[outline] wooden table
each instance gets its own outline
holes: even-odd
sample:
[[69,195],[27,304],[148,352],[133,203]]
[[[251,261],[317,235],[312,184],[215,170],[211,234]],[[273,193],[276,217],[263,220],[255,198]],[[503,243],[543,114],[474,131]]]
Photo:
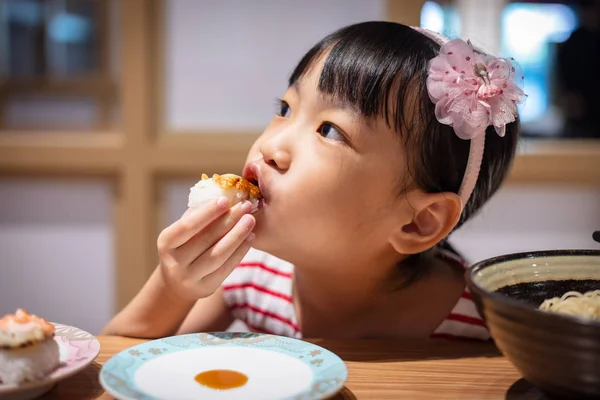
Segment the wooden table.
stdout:
[[[521,379],[521,376],[508,360],[500,355],[492,343],[436,341],[362,340],[337,341],[327,340],[308,340],[336,353],[346,362],[349,372],[349,378],[343,390],[335,399],[339,400],[360,399],[441,399],[484,400],[488,399],[517,400],[540,400],[544,398],[537,390]],[[66,400],[112,399],[100,386],[98,376],[101,367],[108,359],[122,350],[143,342],[143,340],[118,337],[100,336],[101,350],[95,362],[82,372],[62,382],[42,399],[68,399]]]

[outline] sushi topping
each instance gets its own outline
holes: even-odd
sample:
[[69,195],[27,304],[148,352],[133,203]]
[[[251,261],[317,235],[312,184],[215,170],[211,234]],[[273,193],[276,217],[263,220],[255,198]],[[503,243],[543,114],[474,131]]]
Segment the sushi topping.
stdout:
[[42,318],[27,312],[19,308],[15,313],[6,315],[0,319],[0,348],[11,348],[22,347],[31,344],[37,343],[53,337],[55,333],[55,326]]
[[[222,189],[235,189],[241,191],[246,192],[252,197],[258,199],[262,198],[259,188],[254,184],[248,180],[236,175],[232,174],[226,174],[222,175],[214,174],[212,178],[214,182],[218,184]],[[203,179],[207,175],[203,174]]]

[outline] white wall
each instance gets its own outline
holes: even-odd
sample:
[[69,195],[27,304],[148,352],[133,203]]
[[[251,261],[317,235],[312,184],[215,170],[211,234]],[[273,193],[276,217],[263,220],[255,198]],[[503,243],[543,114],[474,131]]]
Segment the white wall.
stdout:
[[[4,115],[4,122],[8,128],[46,129],[59,128],[63,129],[89,131],[92,129],[96,120],[96,110],[97,104],[93,99],[87,98],[74,99],[45,97],[40,97],[35,98],[27,97],[21,97],[11,98],[5,105],[3,109]],[[70,115],[66,119],[65,115]]]
[[472,262],[499,255],[516,252],[555,249],[600,249],[600,245],[592,240],[592,232],[600,229],[600,188],[564,186],[513,185],[502,188],[484,207],[479,214],[453,234],[451,241]]
[[112,204],[113,193],[110,184],[96,181],[1,179],[0,184],[0,315],[14,311],[20,307],[53,321],[76,326],[94,333],[98,332],[109,319],[113,311],[114,288],[114,260]]
[[326,35],[347,24],[385,18],[385,0],[255,0],[251,1],[241,0],[172,0],[167,2],[166,14],[167,24],[165,77],[166,111],[165,119],[168,130],[190,130],[229,128],[249,131],[261,129],[268,123],[275,109],[275,98],[283,95],[289,74],[305,52]]
[[501,54],[501,14],[508,1],[506,0],[454,0],[454,4],[460,16],[461,26],[460,38],[469,39],[477,47],[484,49],[490,54]]

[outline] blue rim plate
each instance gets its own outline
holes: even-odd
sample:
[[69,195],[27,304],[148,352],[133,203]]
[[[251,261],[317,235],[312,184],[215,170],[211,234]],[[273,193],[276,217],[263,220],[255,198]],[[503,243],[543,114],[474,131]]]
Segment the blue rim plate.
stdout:
[[[147,342],[122,351],[106,362],[100,373],[100,381],[105,390],[113,396],[121,400],[204,399],[265,399],[314,400],[332,397],[342,389],[348,374],[347,367],[337,355],[319,346],[297,339],[266,334],[225,332],[192,334],[170,337]],[[223,390],[216,390],[201,385],[194,380],[196,374],[212,369],[226,369],[241,372],[248,377],[247,383],[239,388]]]

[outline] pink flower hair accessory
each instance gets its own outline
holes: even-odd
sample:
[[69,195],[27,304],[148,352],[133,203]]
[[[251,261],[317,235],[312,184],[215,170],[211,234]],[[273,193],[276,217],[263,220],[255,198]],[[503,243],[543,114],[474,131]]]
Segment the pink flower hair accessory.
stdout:
[[435,117],[440,123],[451,126],[458,137],[471,141],[468,162],[458,194],[464,209],[475,187],[479,174],[483,157],[485,141],[485,133],[488,126],[493,126],[499,136],[504,137],[506,124],[514,122],[518,116],[517,105],[527,97],[521,88],[524,78],[520,69],[514,59],[499,58],[477,51],[470,42],[459,39],[450,40],[435,32],[418,27],[413,28],[441,45],[439,55],[430,60],[427,80],[426,84],[430,98],[435,105]]
[[500,137],[504,136],[506,124],[515,121],[518,116],[517,105],[526,97],[523,91],[517,84],[522,84],[524,78],[514,60],[498,58],[476,51],[471,44],[460,39],[455,39],[442,44],[439,55],[430,61],[427,85],[430,98],[436,106],[435,111],[436,117],[440,123],[452,126],[457,135],[463,139],[472,139],[479,135],[484,135],[487,127],[492,125]]

